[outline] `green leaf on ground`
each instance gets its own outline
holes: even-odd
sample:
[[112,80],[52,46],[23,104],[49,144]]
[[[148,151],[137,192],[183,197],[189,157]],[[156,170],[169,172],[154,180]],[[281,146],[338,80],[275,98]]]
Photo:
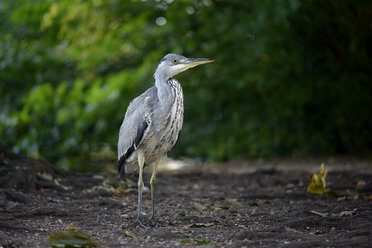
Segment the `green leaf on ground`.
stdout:
[[125,234],[129,237],[134,238],[137,236],[135,234],[130,232],[131,231],[125,231]]
[[76,231],[70,230],[70,231],[51,234],[47,240],[48,245],[53,248],[62,247],[82,247],[86,248],[97,247],[104,247],[103,244],[93,238],[88,234],[84,232],[80,231]]
[[184,217],[187,215],[185,213],[181,212],[177,214],[179,215],[177,216]]
[[195,223],[191,225],[190,224],[190,228],[194,228],[207,227],[212,226],[215,224],[213,223]]

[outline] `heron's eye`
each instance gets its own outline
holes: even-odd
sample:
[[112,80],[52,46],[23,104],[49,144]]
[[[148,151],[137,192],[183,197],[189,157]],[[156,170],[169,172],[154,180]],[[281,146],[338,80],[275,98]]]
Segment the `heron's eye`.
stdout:
[[175,65],[178,61],[177,59],[173,59],[172,61]]

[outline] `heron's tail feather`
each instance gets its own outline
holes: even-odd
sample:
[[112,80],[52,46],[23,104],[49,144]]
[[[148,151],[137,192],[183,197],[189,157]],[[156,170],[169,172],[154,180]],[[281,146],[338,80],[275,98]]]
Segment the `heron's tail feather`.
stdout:
[[[125,174],[125,170],[123,167],[125,163],[126,159],[125,155],[123,155],[119,160],[117,166],[118,175],[121,176],[121,174]],[[121,173],[122,167],[123,169],[123,171],[124,173]]]
[[[130,157],[133,152],[134,150],[135,152],[135,148],[134,143],[126,152],[124,155],[122,155],[118,161],[117,168],[119,177],[121,173],[122,174],[125,174],[125,167],[124,169],[123,167],[128,158]],[[122,171],[122,167],[123,168],[123,172],[120,171]]]
[[124,155],[119,159],[117,166],[119,179],[120,178],[123,179],[130,178],[137,175],[138,173],[138,164],[136,161],[130,160]]

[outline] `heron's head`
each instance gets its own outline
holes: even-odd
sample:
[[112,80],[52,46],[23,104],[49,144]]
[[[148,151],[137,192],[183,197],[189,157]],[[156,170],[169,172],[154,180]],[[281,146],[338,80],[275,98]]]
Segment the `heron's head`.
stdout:
[[165,77],[166,79],[178,74],[190,68],[203,64],[213,62],[215,61],[210,59],[204,58],[187,58],[181,55],[175,54],[168,54],[162,58],[156,70],[154,75],[155,77],[160,76]]

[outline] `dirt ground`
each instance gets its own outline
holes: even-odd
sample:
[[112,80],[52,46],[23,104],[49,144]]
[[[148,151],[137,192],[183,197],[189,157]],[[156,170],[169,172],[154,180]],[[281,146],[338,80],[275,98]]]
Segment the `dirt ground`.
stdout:
[[[158,174],[156,198],[156,210],[159,226],[146,229],[130,226],[136,217],[137,199],[136,183],[129,181],[119,184],[115,175],[105,174],[73,174],[56,169],[47,163],[22,156],[3,152],[0,157],[0,247],[48,247],[46,240],[52,233],[64,231],[68,228],[78,228],[87,233],[107,247],[193,247],[201,244],[205,247],[372,247],[372,199],[372,164],[367,161],[351,159],[327,159],[264,161],[237,161],[226,164],[195,166],[178,171],[163,171]],[[308,194],[306,189],[312,178],[312,174],[318,170],[321,162],[325,162],[329,167],[326,185],[338,194],[333,196]],[[144,193],[144,221],[148,221],[151,211],[150,194],[148,188]],[[147,186],[149,179],[149,169],[145,177]]]

